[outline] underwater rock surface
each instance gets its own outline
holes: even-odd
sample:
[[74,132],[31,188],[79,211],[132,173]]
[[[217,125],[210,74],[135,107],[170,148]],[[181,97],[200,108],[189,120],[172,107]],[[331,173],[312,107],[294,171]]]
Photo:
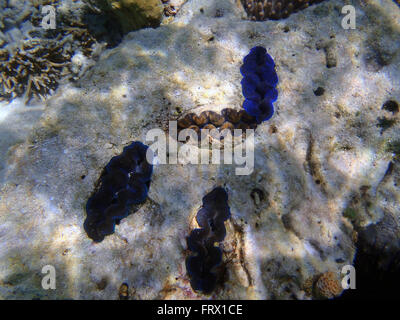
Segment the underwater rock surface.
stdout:
[[[343,266],[354,262],[358,231],[383,220],[399,222],[399,170],[400,138],[399,115],[388,101],[400,102],[400,44],[399,7],[392,1],[369,1],[360,5],[356,3],[357,30],[344,30],[341,26],[341,1],[325,1],[291,15],[285,20],[257,22],[247,20],[243,7],[232,0],[190,0],[183,5],[170,24],[129,33],[118,47],[104,51],[96,65],[76,84],[62,84],[47,102],[43,114],[27,135],[0,144],[3,158],[0,182],[0,298],[27,298],[119,299],[122,286],[123,296],[132,299],[310,299],[315,297],[309,289],[309,279],[331,272],[338,274]],[[97,244],[88,237],[83,227],[86,203],[92,194],[103,168],[132,141],[145,141],[149,129],[167,127],[169,121],[191,112],[213,111],[219,114],[226,108],[241,110],[243,102],[240,68],[246,55],[254,46],[263,46],[274,59],[279,80],[276,88],[279,92],[273,118],[256,126],[254,142],[254,170],[249,176],[235,176],[235,165],[193,165],[175,164],[157,165],[152,176],[148,199],[132,214],[123,219],[113,233]],[[221,244],[224,285],[215,289],[209,297],[192,290],[185,263],[189,253],[186,238],[197,226],[194,218],[202,205],[202,197],[217,186],[223,186],[229,194],[229,206],[233,216],[225,222],[226,236]],[[57,276],[57,290],[43,290],[41,269],[46,265],[54,265]],[[18,127],[4,120],[0,127],[11,136],[17,137]],[[383,223],[381,242],[397,240],[399,234],[389,232]],[[314,93],[320,87],[324,89],[320,96]],[[0,119],[10,119],[0,111]]]

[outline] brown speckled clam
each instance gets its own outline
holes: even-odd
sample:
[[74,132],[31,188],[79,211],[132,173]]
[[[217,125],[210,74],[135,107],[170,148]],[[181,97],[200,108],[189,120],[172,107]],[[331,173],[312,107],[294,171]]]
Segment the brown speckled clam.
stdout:
[[201,129],[206,129],[211,130],[215,129],[221,132],[226,129],[230,130],[233,135],[233,129],[239,129],[243,130],[250,129],[254,129],[258,126],[255,117],[251,116],[244,110],[238,110],[231,108],[226,108],[219,112],[207,110],[197,114],[193,112],[188,113],[182,116],[177,120],[178,128],[178,134],[185,129],[192,129],[199,134]]

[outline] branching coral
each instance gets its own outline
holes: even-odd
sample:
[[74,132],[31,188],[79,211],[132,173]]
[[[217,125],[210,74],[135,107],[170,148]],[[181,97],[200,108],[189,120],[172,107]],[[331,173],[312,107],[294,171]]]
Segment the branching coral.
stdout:
[[222,252],[219,247],[215,247],[215,242],[220,242],[224,240],[226,233],[224,222],[230,217],[230,209],[228,205],[228,196],[225,190],[221,187],[217,187],[203,198],[203,206],[198,212],[196,218],[198,225],[202,228],[193,230],[187,239],[188,249],[197,255],[189,256],[186,260],[186,268],[191,281],[191,285],[194,290],[203,292],[205,294],[211,293],[215,288],[218,278],[215,269],[222,261]]
[[70,59],[69,55],[63,52],[63,42],[49,41],[43,40],[27,40],[22,42],[20,48],[18,48],[14,54],[10,56],[6,50],[0,50],[0,61],[2,62],[0,66],[0,98],[10,100],[25,93],[26,101],[34,95],[42,99],[57,87],[57,82],[60,76],[63,67],[67,65],[66,61]]
[[11,100],[19,96],[25,96],[26,103],[34,96],[43,100],[51,91],[56,89],[59,79],[69,70],[63,68],[69,65],[73,52],[64,47],[65,43],[74,41],[75,37],[80,37],[81,49],[90,56],[91,45],[96,41],[88,35],[87,31],[79,28],[66,28],[64,32],[55,39],[44,39],[37,38],[22,40],[17,48],[10,54],[8,50],[4,49],[0,49],[0,71],[1,75],[0,80],[0,100]]
[[139,142],[134,142],[130,145],[125,147],[122,154],[112,158],[105,168],[99,180],[99,185],[94,193],[89,199],[86,206],[87,217],[84,223],[84,228],[89,237],[96,242],[102,241],[104,237],[113,233],[116,224],[128,215],[130,206],[139,204],[145,201],[150,185],[150,181],[153,168],[152,164],[147,161],[146,154],[149,147]]
[[74,18],[67,18],[60,14],[57,18],[57,30],[47,30],[42,28],[40,24],[42,19],[41,6],[46,4],[57,5],[58,1],[50,0],[36,1],[23,1],[17,5],[10,6],[6,3],[1,3],[2,11],[0,15],[0,100],[10,100],[24,95],[26,103],[33,97],[43,99],[56,88],[61,77],[68,74],[71,76],[69,66],[72,57],[77,50],[87,56],[92,55],[92,48],[96,41],[89,33],[84,25]]
[[284,18],[288,17],[292,13],[304,9],[315,3],[321,2],[324,0],[242,0],[242,3],[250,19],[255,20],[262,20],[271,19],[275,20]]

